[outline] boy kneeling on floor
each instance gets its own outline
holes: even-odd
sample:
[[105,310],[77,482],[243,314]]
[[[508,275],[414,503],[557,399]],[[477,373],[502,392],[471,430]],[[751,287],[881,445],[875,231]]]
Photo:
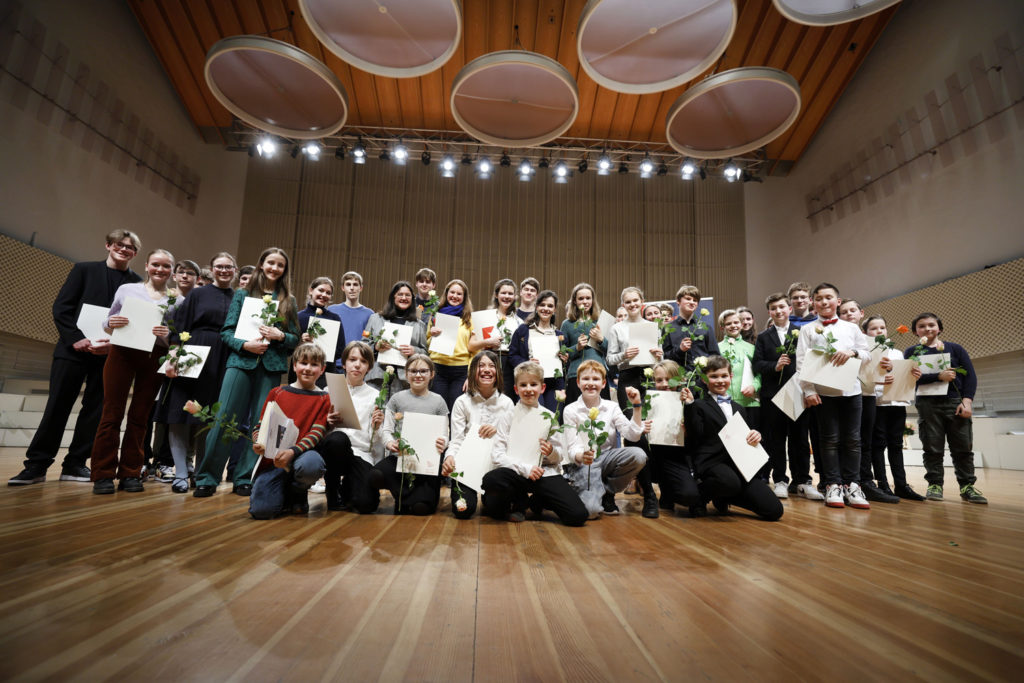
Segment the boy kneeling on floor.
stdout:
[[[261,456],[254,478],[249,508],[250,515],[256,519],[270,519],[290,512],[298,514],[308,514],[307,490],[325,474],[325,462],[316,449],[325,434],[328,414],[332,410],[329,395],[315,385],[325,369],[325,355],[322,349],[314,343],[304,343],[295,348],[291,361],[297,380],[289,385],[276,387],[269,392],[261,412],[261,420],[253,428],[254,451]],[[271,402],[276,402],[281,411],[293,421],[299,433],[294,447],[280,449],[268,456],[265,447],[257,443],[267,406]]]

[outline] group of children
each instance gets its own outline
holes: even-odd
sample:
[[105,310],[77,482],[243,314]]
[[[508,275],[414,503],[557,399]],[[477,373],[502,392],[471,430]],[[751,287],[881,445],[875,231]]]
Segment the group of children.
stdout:
[[[869,508],[871,503],[943,498],[943,451],[948,440],[962,499],[974,503],[987,502],[975,486],[970,420],[977,381],[966,350],[941,339],[942,320],[924,312],[911,325],[919,339],[902,353],[895,349],[883,318],[870,316],[832,285],[798,283],[765,299],[770,323],[757,334],[749,308],[728,309],[719,315],[720,341],[700,304],[699,288],[685,284],[676,294],[677,311],[647,304],[639,287],[623,288],[615,324],[603,323],[594,288],[585,282],[573,288],[558,326],[559,297],[534,279],[497,281],[491,301],[499,334],[475,329],[468,284],[453,278],[438,295],[436,274],[427,268],[393,286],[378,313],[361,304],[362,277],[353,271],[342,275],[343,303],[334,305],[331,278],[315,278],[302,308],[291,293],[286,252],[270,247],[255,265],[239,270],[232,256],[221,252],[211,262],[211,283],[195,288],[200,268],[190,261],[174,263],[177,303],[169,299],[173,257],[160,249],[147,256],[147,281],[118,288],[115,302],[134,294],[164,304],[167,316],[152,330],[158,349],[104,370],[104,425],[125,413],[127,381],[155,371],[159,354],[172,357],[154,414],[158,462],[161,442],[171,451],[159,476],[173,482],[173,490],[200,498],[214,495],[227,464],[234,494],[250,497],[250,514],[259,520],[308,509],[307,491],[321,479],[329,510],[377,511],[382,488],[391,491],[397,513],[424,515],[437,511],[443,485],[451,485],[452,514],[467,519],[480,507],[486,516],[517,521],[551,511],[567,526],[619,511],[614,497],[635,482],[643,496],[642,517],[653,518],[680,505],[694,517],[739,506],[768,521],[782,517],[781,500],[794,493],[833,507]],[[916,398],[928,488],[923,497],[908,484],[901,456],[907,403],[885,400],[885,386],[894,381],[894,365],[906,357],[936,371],[912,370],[919,386],[932,388]],[[94,492],[108,493],[144,490],[140,431],[157,385],[149,381],[145,402],[130,408],[132,439],[104,445],[102,469],[94,456]],[[676,391],[682,404],[684,445],[650,444],[651,420],[643,419],[647,390]],[[769,461],[755,476],[743,476],[718,434],[737,412],[747,424],[746,443],[765,446]],[[804,363],[816,352],[835,368],[848,363],[878,367],[839,386],[807,381]],[[261,447],[262,418],[270,401],[292,420],[299,436],[288,448]],[[174,351],[194,336],[210,346],[209,359],[196,379],[177,378]],[[420,413],[444,418],[429,453],[415,453],[404,430],[408,415]],[[347,425],[326,394],[324,372],[342,373],[358,423]],[[236,337],[244,302],[262,298],[264,310],[254,339]],[[796,376],[804,411],[793,420],[771,400]],[[660,342],[641,349],[630,340],[631,323],[657,321]],[[123,247],[120,273],[141,244],[135,235],[107,237],[111,255]],[[459,326],[452,351],[431,348],[445,314]],[[334,320],[341,329],[334,349],[315,342],[317,320]],[[45,480],[32,458],[11,486]],[[131,322],[115,308],[105,324],[108,331]],[[469,466],[483,473],[477,490],[461,480]],[[425,457],[437,469],[410,475],[411,462]],[[557,349],[557,368],[541,362],[539,348]],[[404,363],[379,362],[386,351],[396,351]],[[239,429],[252,431],[252,444],[239,436]],[[400,342],[394,329],[409,326]],[[886,453],[894,487],[886,477]],[[820,483],[810,477],[812,460]]]

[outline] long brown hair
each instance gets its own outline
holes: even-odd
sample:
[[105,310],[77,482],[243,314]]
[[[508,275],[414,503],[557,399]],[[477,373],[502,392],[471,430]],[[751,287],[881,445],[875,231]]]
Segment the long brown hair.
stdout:
[[452,279],[445,287],[443,293],[441,306],[448,306],[448,295],[450,288],[454,285],[460,286],[463,290],[464,295],[463,302],[463,311],[461,316],[462,324],[471,328],[472,313],[473,309],[470,298],[468,286],[463,280],[457,279]]
[[245,289],[248,296],[262,297],[269,285],[263,272],[262,268],[267,257],[273,254],[281,255],[285,261],[285,267],[281,276],[275,284],[274,289],[278,303],[278,310],[287,322],[297,329],[298,323],[295,299],[292,294],[289,273],[290,259],[285,251],[277,247],[270,247],[263,251],[258,261],[256,268]]

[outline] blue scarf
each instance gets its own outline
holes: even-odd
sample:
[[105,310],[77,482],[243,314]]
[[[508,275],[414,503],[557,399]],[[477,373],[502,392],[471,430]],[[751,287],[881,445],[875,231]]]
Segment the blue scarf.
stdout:
[[446,304],[438,309],[439,313],[455,316],[461,318],[464,309],[464,305],[453,306]]

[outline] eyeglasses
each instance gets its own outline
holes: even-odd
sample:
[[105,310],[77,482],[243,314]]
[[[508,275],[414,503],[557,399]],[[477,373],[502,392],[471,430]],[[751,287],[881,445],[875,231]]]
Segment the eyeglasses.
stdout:
[[122,243],[116,243],[111,246],[116,249],[120,251],[124,251],[132,253],[136,253],[137,249],[134,244],[130,243],[126,244]]
[[411,369],[407,370],[407,374],[412,375],[428,375],[431,371],[427,368],[419,368],[415,369]]
[[213,265],[212,268],[219,271],[233,271],[237,268],[232,265]]

